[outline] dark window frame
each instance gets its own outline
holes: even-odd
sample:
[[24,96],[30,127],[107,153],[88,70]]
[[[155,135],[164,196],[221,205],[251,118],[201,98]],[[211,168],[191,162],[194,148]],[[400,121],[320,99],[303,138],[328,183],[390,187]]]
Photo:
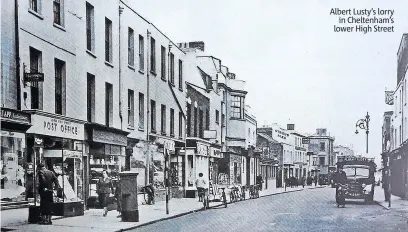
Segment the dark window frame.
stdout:
[[161,105],[161,133],[162,135],[166,135],[166,112],[167,110],[166,105],[162,104]]

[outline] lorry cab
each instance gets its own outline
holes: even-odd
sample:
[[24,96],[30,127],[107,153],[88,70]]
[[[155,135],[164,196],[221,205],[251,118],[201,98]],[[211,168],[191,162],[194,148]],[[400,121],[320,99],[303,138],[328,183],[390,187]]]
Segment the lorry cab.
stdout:
[[345,157],[345,159],[338,162],[337,165],[342,167],[344,172],[346,173],[347,179],[345,189],[345,195],[346,199],[363,199],[367,202],[372,202],[373,200],[375,184],[375,177],[376,165],[373,159],[362,157]]

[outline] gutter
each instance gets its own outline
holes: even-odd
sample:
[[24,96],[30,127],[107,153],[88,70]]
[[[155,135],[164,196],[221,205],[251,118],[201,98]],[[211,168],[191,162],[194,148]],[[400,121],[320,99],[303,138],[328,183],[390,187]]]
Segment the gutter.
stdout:
[[15,0],[15,13],[14,11],[15,17],[15,56],[16,68],[16,72],[17,92],[17,110],[21,110],[21,93],[20,74],[20,64],[19,45],[19,31],[18,12],[18,0]]

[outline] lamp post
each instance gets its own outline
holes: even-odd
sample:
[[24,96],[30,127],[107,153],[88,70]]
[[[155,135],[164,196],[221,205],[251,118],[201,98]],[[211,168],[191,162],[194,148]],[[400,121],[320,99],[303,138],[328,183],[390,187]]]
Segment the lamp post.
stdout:
[[369,126],[370,117],[367,111],[367,114],[364,119],[359,119],[356,123],[356,132],[354,133],[358,134],[359,133],[358,130],[359,128],[366,131],[366,152],[368,155],[368,142]]

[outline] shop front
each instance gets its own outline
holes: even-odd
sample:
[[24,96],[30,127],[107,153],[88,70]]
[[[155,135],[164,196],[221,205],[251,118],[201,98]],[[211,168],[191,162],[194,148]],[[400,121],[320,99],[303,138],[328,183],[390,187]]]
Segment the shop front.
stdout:
[[210,178],[210,166],[209,161],[210,145],[207,141],[203,140],[195,139],[187,139],[186,144],[186,158],[187,156],[186,170],[187,182],[185,188],[185,196],[189,198],[195,198],[197,190],[195,185],[195,181],[198,177],[201,172],[205,178],[208,179]]
[[79,120],[40,111],[29,111],[32,113],[31,117],[32,127],[27,130],[27,182],[30,183],[26,190],[28,198],[33,198],[33,202],[30,206],[30,213],[31,217],[37,212],[40,202],[38,192],[34,185],[38,180],[37,171],[37,165],[42,162],[47,169],[53,172],[57,176],[59,184],[62,189],[62,194],[54,193],[53,215],[60,216],[78,216],[84,214],[84,202],[85,198],[84,191],[84,167],[87,159],[84,155],[84,122]]
[[228,148],[228,152],[224,153],[223,154],[223,158],[219,160],[218,179],[220,185],[242,184],[242,178],[246,178],[246,176],[243,177],[242,175],[244,167],[243,164],[245,158],[241,153],[241,148],[239,147],[230,147]]
[[404,198],[408,198],[408,143],[404,143],[400,148],[395,150],[390,153],[389,159],[389,163],[391,179],[391,194]]
[[[85,148],[85,154],[88,159],[85,169],[86,174],[85,183],[86,188],[85,193],[87,202],[86,205],[90,208],[99,208],[101,207],[98,201],[97,187],[99,180],[102,176],[102,172],[106,170],[113,183],[115,189],[117,184],[119,175],[120,172],[125,170],[126,164],[126,153],[125,149],[128,144],[128,140],[127,138],[128,132],[98,124],[91,123],[85,125],[87,142]],[[109,202],[114,203],[114,197],[112,195]]]
[[9,203],[25,202],[27,199],[26,189],[27,185],[25,169],[26,169],[26,132],[31,126],[31,119],[30,114],[17,110],[5,108],[1,108],[1,184],[1,204],[5,205]]

